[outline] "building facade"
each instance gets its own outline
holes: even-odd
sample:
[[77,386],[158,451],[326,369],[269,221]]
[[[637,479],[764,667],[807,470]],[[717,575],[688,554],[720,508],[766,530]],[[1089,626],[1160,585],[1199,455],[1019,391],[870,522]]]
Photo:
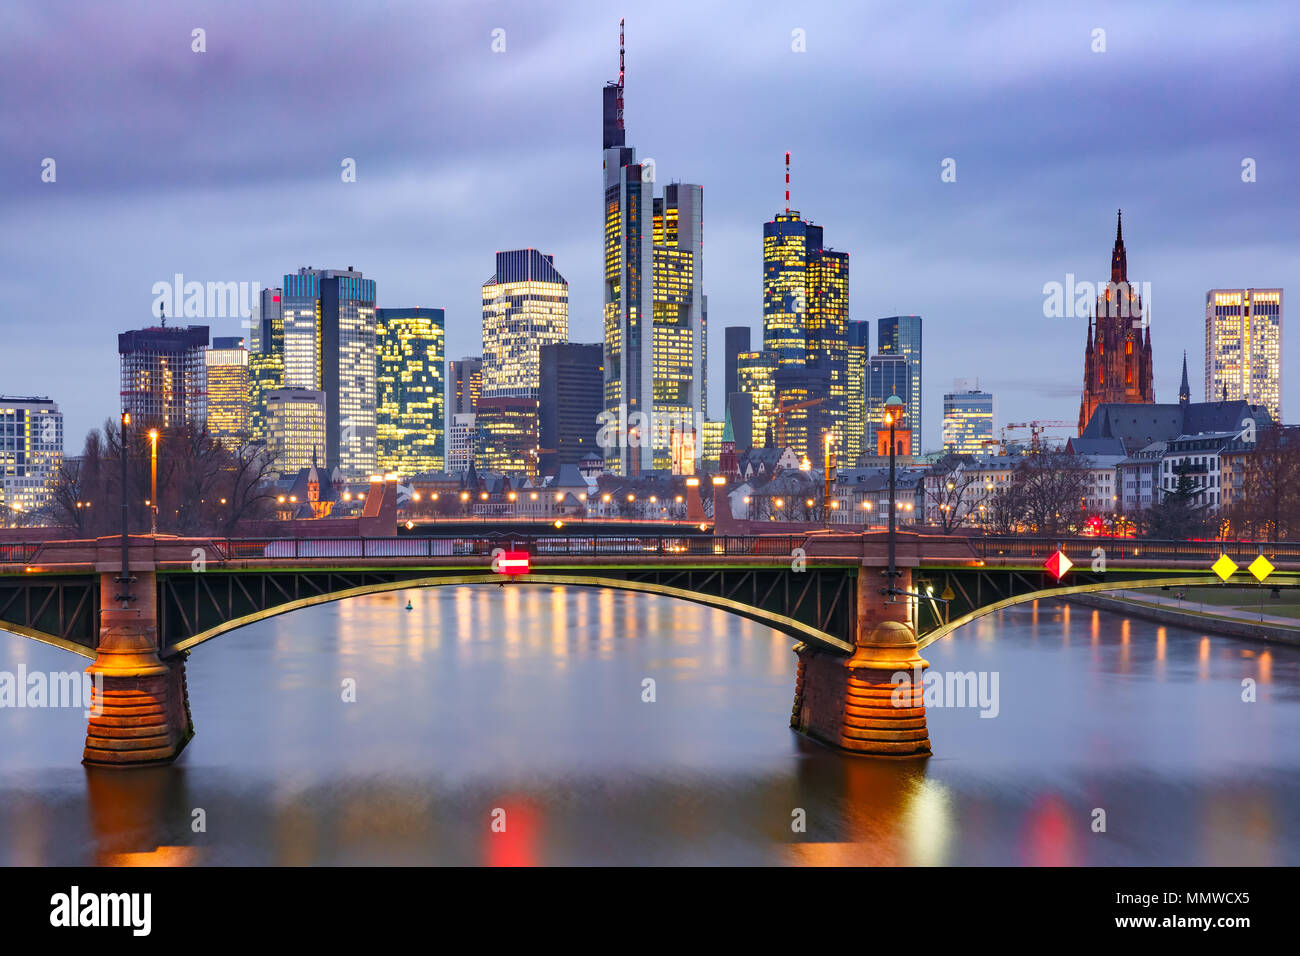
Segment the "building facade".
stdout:
[[959,379],[954,382],[954,391],[943,396],[943,451],[950,454],[987,455],[993,451],[994,433],[994,396],[990,393],[979,389],[977,381]]
[[738,356],[751,351],[751,329],[747,326],[727,326],[724,330],[724,394],[730,395],[739,391],[737,372]]
[[471,413],[452,415],[448,430],[447,473],[462,473],[469,470],[474,460],[474,449],[476,437],[476,428],[475,415]]
[[[911,362],[902,354],[878,354],[868,359],[866,410],[866,427],[868,439],[868,455],[888,454],[887,427],[884,420],[884,405],[888,398],[895,395],[903,402],[906,409],[902,421],[895,426],[896,437],[900,431],[907,431],[908,454],[917,449],[915,424],[912,419],[911,389],[913,380]],[[887,433],[882,439],[881,430]]]
[[604,344],[563,343],[542,346],[540,350],[539,427],[539,456],[541,473],[550,474],[566,463],[576,465],[591,454],[601,454],[597,440],[604,403]]
[[476,470],[503,474],[536,476],[538,464],[538,399],[510,396],[488,397],[481,398],[475,418],[476,435],[473,453],[473,466]]
[[0,397],[0,509],[18,516],[38,513],[50,504],[63,457],[63,416],[57,404],[45,397]]
[[207,425],[211,435],[233,452],[248,442],[250,433],[250,397],[249,352],[242,337],[216,337],[204,352],[208,397]]
[[1205,333],[1205,402],[1243,400],[1253,405],[1265,405],[1274,421],[1281,421],[1282,332],[1283,290],[1279,288],[1263,289],[1211,289],[1206,296]]
[[266,395],[267,450],[271,457],[271,470],[282,476],[292,475],[321,461],[327,446],[327,398],[321,390],[311,389],[283,388],[269,391]]
[[474,414],[482,392],[482,357],[466,357],[448,362],[448,393],[449,415]]
[[750,398],[752,406],[752,447],[766,447],[775,443],[776,409],[776,393],[775,378],[778,362],[777,353],[769,351],[740,353],[737,358],[737,374],[739,391]]
[[902,356],[908,364],[909,388],[909,397],[900,396],[907,405],[906,420],[911,431],[912,447],[918,453],[924,450],[923,437],[923,373],[922,318],[918,315],[884,317],[877,322],[878,332],[877,354],[882,355]]
[[1111,279],[1104,291],[1098,295],[1089,323],[1085,355],[1084,386],[1081,401],[1078,429],[1081,436],[1098,406],[1107,403],[1143,404],[1155,402],[1152,368],[1150,328],[1145,319],[1143,301],[1128,280],[1126,252],[1122,236],[1122,211],[1117,222],[1117,233],[1112,253]]
[[868,451],[866,399],[868,361],[871,354],[870,345],[871,326],[868,320],[851,320],[848,325],[848,336],[845,443],[842,450],[842,460],[850,467],[854,466],[860,457]]
[[203,354],[209,343],[208,326],[168,327],[164,325],[118,334],[121,380],[121,409],[130,414],[133,425],[148,428],[174,428],[186,425],[201,426],[207,418],[206,366]]
[[568,282],[554,267],[553,258],[534,249],[523,249],[496,253],[496,270],[482,285],[482,396],[490,398],[510,397],[537,398],[539,387],[539,351],[542,346],[568,342]]
[[378,472],[406,476],[444,469],[445,380],[445,312],[441,309],[416,308],[376,308],[377,394],[376,424]]

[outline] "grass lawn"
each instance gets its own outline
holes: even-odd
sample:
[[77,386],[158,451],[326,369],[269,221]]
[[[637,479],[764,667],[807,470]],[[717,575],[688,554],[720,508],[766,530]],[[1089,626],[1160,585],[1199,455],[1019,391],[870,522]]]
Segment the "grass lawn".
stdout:
[[[1244,587],[1207,586],[1182,588],[1184,609],[1193,610],[1203,604],[1209,607],[1220,607],[1258,614],[1261,608],[1261,590],[1262,592],[1263,614],[1300,618],[1300,588],[1282,588],[1278,599],[1272,598],[1269,587]],[[1166,599],[1176,599],[1179,588],[1165,589],[1147,589],[1136,593],[1140,595],[1147,594]]]

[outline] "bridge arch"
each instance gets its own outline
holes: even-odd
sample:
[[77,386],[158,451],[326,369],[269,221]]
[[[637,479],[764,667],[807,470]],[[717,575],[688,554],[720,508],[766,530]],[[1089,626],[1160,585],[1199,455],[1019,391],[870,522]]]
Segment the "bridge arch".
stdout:
[[[923,648],[946,637],[959,628],[989,614],[1011,607],[1039,600],[1067,597],[1071,595],[1111,591],[1174,587],[1204,587],[1215,586],[1215,582],[1207,580],[1205,573],[1196,575],[1117,581],[1108,581],[1030,591],[985,605],[918,636],[919,647]],[[1288,585],[1295,586],[1298,580],[1291,580]]]
[[[565,585],[602,588],[666,596],[722,610],[770,627],[793,638],[847,654],[853,652],[853,645],[827,632],[787,616],[723,597],[665,585],[596,575],[552,574],[533,572],[517,583]],[[216,625],[170,645],[162,651],[167,656],[189,650],[231,631],[303,608],[368,595],[418,588],[489,584],[515,586],[516,582],[504,580],[499,572],[461,575],[444,575],[371,583],[289,601]]]

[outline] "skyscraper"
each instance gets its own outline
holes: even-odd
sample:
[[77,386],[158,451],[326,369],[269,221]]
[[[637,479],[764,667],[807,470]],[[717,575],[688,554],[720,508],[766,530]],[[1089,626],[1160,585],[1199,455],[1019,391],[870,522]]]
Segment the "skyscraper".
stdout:
[[1244,288],[1240,289],[1211,289],[1206,296],[1205,335],[1205,401],[1210,402],[1225,400],[1243,400],[1254,405],[1265,405],[1273,421],[1280,421],[1283,290],[1279,288]]
[[319,463],[327,445],[326,416],[327,398],[321,390],[292,388],[273,389],[266,393],[266,441],[272,469],[281,476],[296,474],[300,470]]
[[282,288],[261,290],[260,308],[257,320],[253,323],[251,348],[248,360],[249,388],[249,432],[251,441],[264,443],[267,439],[266,412],[266,393],[283,387],[285,378],[284,353],[284,322],[282,308]]
[[775,433],[776,373],[778,366],[777,353],[770,351],[740,353],[737,358],[737,374],[739,391],[750,397],[752,404],[752,447],[768,447],[776,441]]
[[479,399],[482,393],[482,357],[466,357],[462,359],[449,362],[448,383],[448,401],[450,406],[449,415],[474,414]]
[[393,472],[405,477],[429,471],[442,471],[444,466],[445,381],[445,315],[442,309],[415,308],[376,308],[377,370],[377,468],[382,473]]
[[[847,431],[849,275],[849,256],[824,246],[823,229],[788,207],[764,225],[763,256],[764,349],[775,353],[782,372],[779,379],[790,388],[778,387],[777,406],[817,402],[795,411],[794,417],[804,422],[800,436],[806,432],[810,449],[821,449],[823,432],[833,432],[836,447],[844,450]],[[809,375],[801,379],[797,372],[807,368]]]
[[909,397],[898,394],[908,403],[906,423],[911,430],[912,448],[918,452],[924,451],[922,432],[923,417],[922,382],[923,355],[922,348],[922,318],[918,314],[883,318],[878,320],[878,339],[877,352],[881,355],[899,355],[907,360],[909,375]]
[[450,473],[460,473],[468,471],[473,461],[476,436],[476,417],[473,413],[453,414],[448,429],[448,445],[446,470]]
[[554,267],[553,257],[530,248],[496,253],[496,270],[482,285],[482,396],[491,398],[506,397],[537,398],[539,385],[539,350],[543,345],[568,342],[568,282]]
[[207,422],[210,435],[232,450],[236,450],[249,440],[250,410],[249,352],[242,337],[216,337],[204,352],[207,384]]
[[205,350],[209,342],[208,326],[167,327],[163,325],[122,333],[118,336],[121,376],[121,409],[131,415],[133,425],[148,428],[171,428],[186,425],[201,425],[206,421],[207,409]]
[[747,326],[729,326],[724,329],[725,341],[725,371],[724,394],[731,394],[739,391],[737,375],[737,363],[739,354],[751,351],[751,329]]
[[576,464],[589,455],[602,453],[595,439],[600,427],[599,418],[604,408],[604,389],[603,344],[546,344],[540,349],[539,450],[541,472],[547,474],[563,464]]
[[326,444],[324,464],[329,468],[339,467],[346,477],[363,477],[375,472],[377,461],[376,424],[376,376],[375,281],[352,269],[324,271],[306,267],[284,278],[282,307],[284,326],[285,386],[321,390],[326,396]]
[[943,428],[943,444],[945,453],[977,455],[988,455],[992,450],[994,411],[994,398],[992,394],[979,389],[977,380],[959,379],[954,382],[953,392],[944,395]]
[[50,503],[63,459],[63,417],[59,408],[51,399],[44,397],[0,397],[0,510],[28,514],[38,511]]
[[654,199],[655,164],[637,162],[635,149],[626,145],[624,121],[624,58],[620,25],[620,78],[602,90],[605,408],[616,421],[652,434],[634,440],[621,432],[605,452],[610,471],[621,475],[637,474],[669,459],[671,435],[685,415],[690,426],[703,419],[706,347],[703,338],[707,303],[702,291],[702,186],[675,183],[666,188],[662,199]]
[[851,320],[848,325],[846,408],[846,422],[844,445],[840,452],[840,459],[851,466],[864,454],[868,452],[866,405],[868,360],[871,354],[871,325],[869,320]]
[[537,470],[538,400],[534,398],[511,396],[486,397],[481,398],[475,418],[476,436],[473,447],[473,462],[476,469],[512,475],[524,474],[535,477]]
[[1112,254],[1112,274],[1106,288],[1097,298],[1093,314],[1089,318],[1088,340],[1086,345],[1084,382],[1078,427],[1081,436],[1097,406],[1104,403],[1155,403],[1150,328],[1144,317],[1142,300],[1128,281],[1126,255],[1122,234],[1122,210],[1117,219],[1117,232]]

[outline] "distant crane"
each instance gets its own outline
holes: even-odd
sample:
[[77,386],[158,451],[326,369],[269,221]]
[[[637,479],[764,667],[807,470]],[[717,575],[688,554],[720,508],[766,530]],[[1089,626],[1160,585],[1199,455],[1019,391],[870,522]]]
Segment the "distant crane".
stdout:
[[1010,429],[1029,429],[1031,433],[1031,451],[1036,454],[1040,451],[1040,437],[1045,430],[1052,428],[1077,428],[1077,424],[1063,421],[1035,420],[1024,423],[1009,423],[1001,429],[1002,443],[1004,450],[1006,445],[1006,432]]

